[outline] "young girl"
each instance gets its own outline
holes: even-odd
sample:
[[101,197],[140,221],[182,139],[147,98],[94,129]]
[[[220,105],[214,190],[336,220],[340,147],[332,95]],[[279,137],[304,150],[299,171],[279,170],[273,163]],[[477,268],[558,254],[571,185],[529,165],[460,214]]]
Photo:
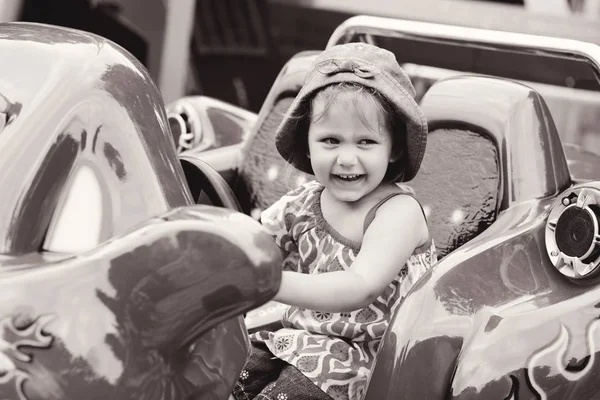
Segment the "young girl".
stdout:
[[415,101],[413,86],[391,52],[361,42],[331,47],[319,56],[308,73],[304,85],[278,129],[276,140],[277,149],[290,164],[302,171],[314,175],[316,179],[287,194],[262,213],[261,220],[286,255],[281,286],[275,300],[290,305],[283,318],[283,328],[275,332],[261,331],[251,337],[252,353],[234,389],[233,396],[237,399],[361,399],[379,343],[394,311],[413,284],[437,259],[421,206],[410,193],[394,183],[411,180],[418,171],[425,150],[427,134],[426,120]]

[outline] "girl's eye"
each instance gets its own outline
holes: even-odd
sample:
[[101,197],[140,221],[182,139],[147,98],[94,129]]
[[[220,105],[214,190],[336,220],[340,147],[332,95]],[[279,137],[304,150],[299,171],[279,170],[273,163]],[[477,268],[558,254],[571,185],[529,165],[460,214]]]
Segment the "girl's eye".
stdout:
[[334,138],[326,138],[322,139],[322,142],[326,144],[331,145],[339,144],[339,140]]
[[363,139],[358,142],[359,145],[372,145],[377,143],[376,141],[369,139]]

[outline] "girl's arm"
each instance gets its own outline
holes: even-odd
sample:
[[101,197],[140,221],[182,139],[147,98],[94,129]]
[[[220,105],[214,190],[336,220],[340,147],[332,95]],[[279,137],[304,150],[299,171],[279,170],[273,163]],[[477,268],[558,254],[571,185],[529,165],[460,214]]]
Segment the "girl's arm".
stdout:
[[364,235],[360,251],[352,265],[348,270],[313,275],[284,271],[280,288],[274,300],[307,309],[331,312],[347,312],[366,307],[375,300],[398,274],[416,247],[425,243],[429,237],[427,225],[420,206],[413,197],[400,195],[393,197],[380,206],[375,218],[368,228]]

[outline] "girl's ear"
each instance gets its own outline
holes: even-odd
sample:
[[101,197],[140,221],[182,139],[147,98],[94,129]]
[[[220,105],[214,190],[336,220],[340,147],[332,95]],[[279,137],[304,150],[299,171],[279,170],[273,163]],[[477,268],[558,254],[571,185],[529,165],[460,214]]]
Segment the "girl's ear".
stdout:
[[391,154],[390,155],[389,159],[389,163],[394,163],[402,159],[404,152],[402,148],[399,148],[395,146],[392,146]]

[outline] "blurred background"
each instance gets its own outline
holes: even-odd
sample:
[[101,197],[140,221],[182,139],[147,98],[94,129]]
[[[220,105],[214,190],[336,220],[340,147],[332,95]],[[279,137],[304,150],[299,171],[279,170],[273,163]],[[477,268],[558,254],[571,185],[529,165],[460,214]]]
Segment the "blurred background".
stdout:
[[[287,60],[299,51],[323,49],[335,27],[351,16],[359,14],[390,16],[413,20],[436,22],[481,28],[571,38],[600,44],[600,0],[313,0],[0,0],[0,21],[19,21],[40,22],[80,29],[99,34],[116,42],[128,50],[146,66],[163,94],[166,103],[191,95],[211,96],[257,113],[275,78]],[[562,91],[546,90],[545,96],[550,106],[563,139],[600,153],[600,102],[597,78],[591,71],[584,72],[568,67],[558,81],[544,82],[544,65],[524,64],[515,72],[515,65],[494,66],[496,72],[508,72],[525,81],[535,80],[566,88]],[[406,68],[412,68],[415,85],[422,95],[435,80],[459,71],[467,71],[470,67],[449,62],[457,56],[447,49],[433,56],[430,50],[423,49],[427,56],[402,59],[402,49],[396,55]],[[501,64],[501,60],[488,56],[488,60]]]

